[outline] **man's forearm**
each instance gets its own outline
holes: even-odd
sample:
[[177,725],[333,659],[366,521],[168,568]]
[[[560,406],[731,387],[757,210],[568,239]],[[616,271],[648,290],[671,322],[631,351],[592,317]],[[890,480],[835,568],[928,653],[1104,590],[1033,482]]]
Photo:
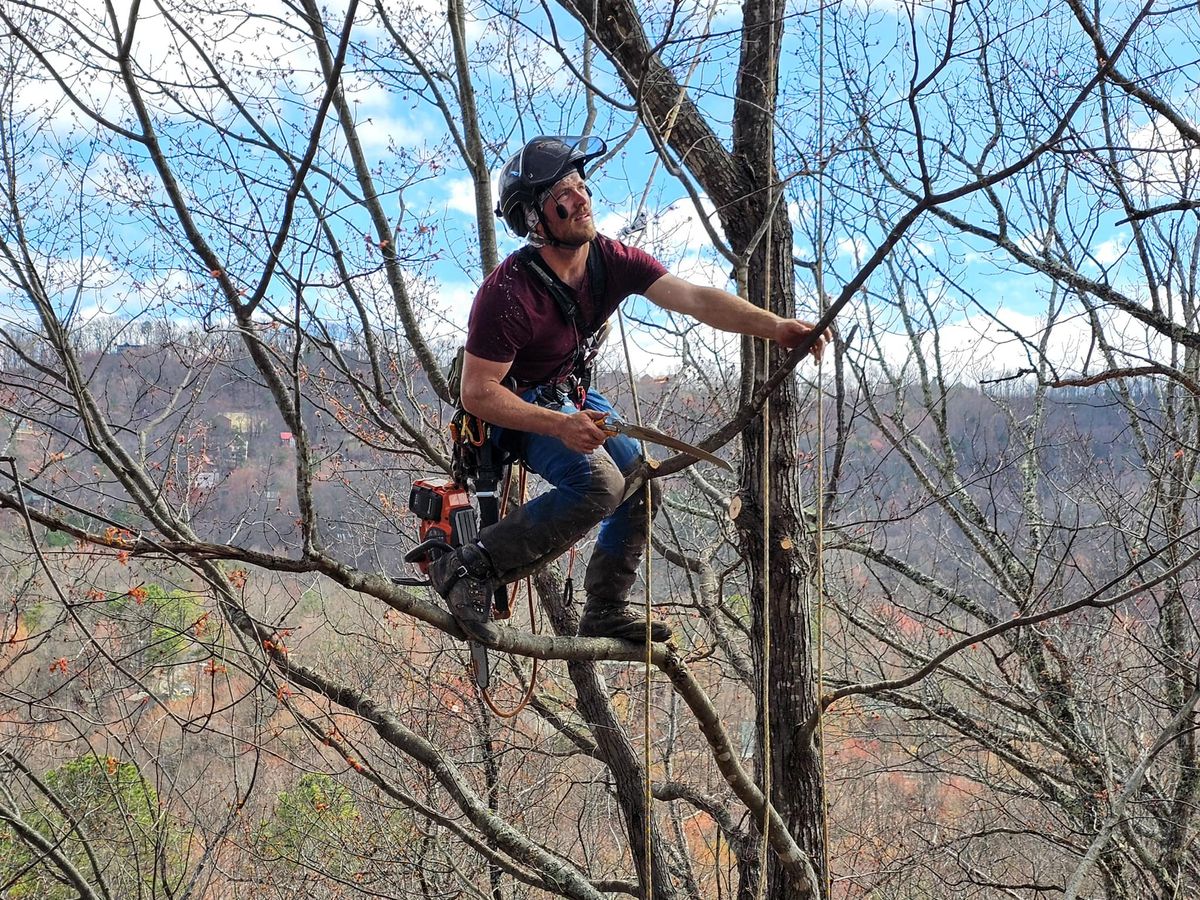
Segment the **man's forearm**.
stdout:
[[781,319],[770,311],[760,308],[737,296],[715,287],[698,285],[668,274],[663,276],[646,291],[647,298],[667,310],[689,316],[716,329],[728,332],[773,339]]
[[504,428],[546,435],[555,435],[562,426],[564,414],[558,411],[538,406],[527,402],[510,390],[498,384],[492,383],[470,392],[464,392],[463,403],[466,410],[489,423]]
[[780,317],[737,296],[716,288],[702,288],[700,292],[700,301],[695,312],[695,318],[708,325],[719,330],[770,339],[774,336]]

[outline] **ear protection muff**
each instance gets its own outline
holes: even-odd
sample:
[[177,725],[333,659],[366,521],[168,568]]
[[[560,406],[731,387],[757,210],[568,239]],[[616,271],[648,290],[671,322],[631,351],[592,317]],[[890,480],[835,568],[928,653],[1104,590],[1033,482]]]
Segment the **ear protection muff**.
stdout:
[[540,218],[537,210],[522,204],[525,208],[525,217],[526,233],[531,235],[536,233],[535,231],[540,222]]

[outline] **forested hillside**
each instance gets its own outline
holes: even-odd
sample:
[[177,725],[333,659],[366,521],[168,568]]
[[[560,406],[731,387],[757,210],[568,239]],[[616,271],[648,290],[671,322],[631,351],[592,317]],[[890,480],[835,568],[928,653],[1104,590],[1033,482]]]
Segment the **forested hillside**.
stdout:
[[[10,793],[11,809],[46,835],[67,834],[63,860],[88,866],[86,847],[99,843],[98,865],[110,887],[204,884],[207,897],[336,893],[340,883],[372,890],[425,882],[455,890],[454,837],[429,826],[433,784],[375,783],[365,721],[312,700],[286,677],[263,680],[247,662],[248,647],[215,616],[203,577],[144,539],[147,522],[116,479],[105,483],[81,451],[70,417],[47,403],[39,414],[5,419],[8,445],[30,509],[109,541],[111,552],[12,512],[4,520],[5,719],[16,741],[5,757],[29,772],[29,784]],[[898,392],[879,379],[856,386],[857,410],[837,441],[840,487],[824,529],[829,688],[902,675],[981,628],[1083,597],[1137,555],[1123,522],[1160,489],[1138,455],[1140,440],[1162,440],[1161,398],[1143,385],[1134,399],[1103,386],[1037,392],[1009,384],[953,384],[932,395],[914,381]],[[929,865],[930,841],[969,844],[971,834],[1006,833],[989,877],[1023,879],[1059,803],[1036,786],[1080,750],[1031,707],[1023,726],[1004,656],[980,641],[914,695],[892,686],[835,702],[824,725],[835,860],[842,879],[871,882],[879,895]],[[306,572],[266,572],[231,561],[226,576],[282,651],[342,672],[348,686],[381,697],[459,760],[467,776],[547,816],[536,828],[591,815],[607,790],[589,761],[595,749],[564,702],[563,669],[514,660],[500,668],[495,703],[511,710],[533,676],[532,703],[509,723],[488,712],[470,681],[464,648],[370,597]],[[81,356],[127,451],[137,456],[201,539],[280,558],[299,556],[295,447],[264,387],[222,341],[193,331],[161,343],[127,344]],[[653,598],[681,630],[677,651],[695,668],[743,758],[753,754],[755,719],[744,712],[750,667],[744,592],[728,511],[738,487],[731,477],[709,468],[699,480],[686,473],[667,479],[666,540],[655,557]],[[416,541],[416,520],[405,506],[412,479],[445,475],[353,428],[328,395],[314,392],[303,407],[314,458],[313,501],[323,513],[330,556],[378,575],[417,574],[401,557]],[[1144,641],[1163,628],[1161,603],[1149,589],[1098,620],[1087,609],[1053,618],[1055,658],[1047,665],[1086,709],[1113,715],[1100,699],[1133,692],[1157,660]],[[1024,608],[984,569],[977,537],[947,526],[946,499],[914,474],[912,448],[943,443],[961,494],[997,537],[1033,526],[1051,530],[1041,559],[1024,560],[1041,584]],[[682,726],[671,695],[655,689],[653,755],[681,797],[720,796],[724,791],[698,734]],[[646,413],[671,432],[690,437],[703,425],[705,385],[684,371],[639,382]],[[699,867],[698,884],[719,878],[730,832],[716,818],[679,816],[675,837]],[[75,896],[34,862],[37,855],[10,831],[6,863],[12,897]],[[641,667],[632,661],[605,666],[617,721],[635,733],[641,725]],[[621,844],[580,835],[567,841],[594,866],[620,871]],[[417,378],[408,395],[433,428],[448,411]],[[1132,711],[1108,750],[1126,753],[1148,711]],[[33,386],[40,373],[17,360],[6,377]],[[811,420],[799,453],[811,462],[817,431]],[[1030,522],[1030,509],[1054,511],[1059,523]],[[824,405],[827,441],[838,432],[834,410]],[[629,389],[610,371],[603,383],[616,396]],[[531,627],[522,600],[512,628]],[[906,417],[912,427],[898,443],[894,423]],[[1034,461],[1040,474],[1032,497],[1028,475]],[[1103,789],[1068,804],[1098,803]]]

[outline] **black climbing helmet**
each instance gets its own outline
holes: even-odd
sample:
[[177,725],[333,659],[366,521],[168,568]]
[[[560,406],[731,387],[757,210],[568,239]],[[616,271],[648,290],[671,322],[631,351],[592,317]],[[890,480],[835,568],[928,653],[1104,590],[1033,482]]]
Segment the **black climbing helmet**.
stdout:
[[494,213],[504,220],[515,236],[524,237],[529,231],[526,210],[531,209],[540,215],[540,205],[544,192],[575,168],[583,178],[585,164],[606,152],[606,144],[601,138],[590,136],[538,136],[526,143],[522,150],[507,161],[499,176],[499,202]]

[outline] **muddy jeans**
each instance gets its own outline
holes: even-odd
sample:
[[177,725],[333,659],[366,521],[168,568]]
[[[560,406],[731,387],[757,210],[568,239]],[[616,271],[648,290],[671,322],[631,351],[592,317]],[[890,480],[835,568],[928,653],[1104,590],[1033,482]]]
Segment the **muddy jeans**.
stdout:
[[[601,527],[583,583],[587,595],[602,601],[622,603],[636,579],[638,564],[647,542],[647,523],[644,487],[625,497],[625,474],[633,470],[641,460],[639,442],[622,435],[614,436],[589,455],[569,450],[558,438],[526,433],[520,454],[527,468],[552,484],[552,489],[526,503],[480,533],[479,542],[486,549],[501,581],[513,580],[509,574],[533,564],[547,563],[565,551],[599,522]],[[521,394],[523,399],[572,414],[579,408],[564,397],[547,402],[536,387]],[[583,408],[614,414],[608,400],[595,389],[588,391]],[[652,510],[658,506],[658,486],[652,481]],[[492,428],[492,441],[504,440],[504,429]]]

